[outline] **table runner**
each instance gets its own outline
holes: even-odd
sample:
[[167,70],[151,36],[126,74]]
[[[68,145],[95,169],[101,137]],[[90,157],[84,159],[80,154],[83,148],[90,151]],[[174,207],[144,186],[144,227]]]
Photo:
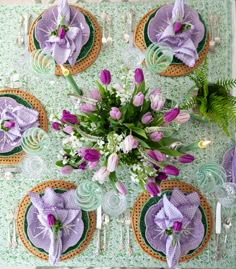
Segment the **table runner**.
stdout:
[[[22,72],[22,61],[24,49],[15,47],[15,41],[18,31],[18,20],[20,15],[29,12],[35,17],[48,5],[0,5],[0,56],[1,60],[0,77],[0,87],[11,86],[10,76],[14,73],[19,74],[19,81],[14,82],[12,86],[21,86],[21,88],[30,92],[38,98],[46,108],[48,115],[52,113],[60,113],[65,108],[73,112],[73,107],[67,95],[69,92],[66,82],[63,77],[57,77],[50,79],[40,79]],[[40,180],[25,180],[19,173],[13,181],[0,180],[0,225],[1,229],[0,238],[0,266],[26,265],[31,266],[47,265],[49,264],[34,257],[20,244],[16,250],[6,248],[7,236],[7,211],[18,203],[28,190],[42,181],[61,178],[75,182],[78,178],[83,179],[91,176],[90,170],[83,173],[74,173],[68,177],[62,176],[54,164],[61,149],[61,139],[55,137],[55,133],[49,132],[53,138],[51,146],[44,158],[47,162],[48,169]],[[113,84],[120,80],[119,68],[122,63],[120,55],[124,54],[124,44],[122,40],[123,30],[123,12],[128,12],[131,7],[135,9],[135,23],[150,9],[167,2],[161,1],[156,1],[151,3],[101,3],[81,4],[81,6],[94,14],[98,19],[101,26],[101,14],[104,9],[107,13],[113,15],[112,35],[114,42],[113,46],[102,50],[97,60],[91,67],[81,74],[74,77],[82,89],[92,89],[101,69],[109,69],[112,74],[116,74],[112,79]],[[116,219],[112,219],[108,227],[108,250],[99,256],[95,256],[95,241],[79,256],[60,264],[60,266],[98,266],[161,267],[166,265],[153,259],[142,251],[135,241],[132,234],[132,242],[133,256],[128,257],[125,250],[119,252],[119,225]],[[220,29],[222,44],[216,48],[216,53],[209,54],[209,74],[210,80],[230,77],[232,72],[232,16],[231,10],[232,4],[231,0],[201,0],[197,1],[185,1],[199,11],[208,25],[209,14],[220,14],[221,18]],[[180,138],[188,144],[195,140],[207,138],[213,141],[213,145],[205,150],[198,150],[195,155],[197,160],[192,164],[182,167],[180,176],[187,182],[194,184],[194,171],[201,165],[209,161],[221,162],[223,154],[230,146],[230,142],[220,130],[212,124],[205,124],[195,121],[189,121],[180,131]],[[214,235],[205,251],[195,259],[187,263],[180,264],[180,268],[233,268],[236,261],[236,234],[233,226],[227,249],[231,249],[226,256],[216,263],[214,259],[214,247],[215,239]],[[166,97],[174,99],[178,102],[182,101],[185,94],[192,84],[187,77],[175,78],[165,78],[148,73],[144,70],[147,83],[151,89],[160,88]],[[129,206],[131,207],[141,189],[130,182],[129,187]],[[118,173],[118,177],[128,177],[124,169]],[[213,212],[215,205],[212,200]]]

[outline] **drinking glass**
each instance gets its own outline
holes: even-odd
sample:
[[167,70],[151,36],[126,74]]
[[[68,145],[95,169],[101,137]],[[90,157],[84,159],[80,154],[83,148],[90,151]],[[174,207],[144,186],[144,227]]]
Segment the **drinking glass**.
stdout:
[[231,183],[227,182],[222,185],[217,187],[215,193],[217,200],[221,203],[223,207],[229,208],[234,207],[236,206],[236,185],[235,183]]
[[23,175],[28,178],[39,178],[44,174],[45,174],[47,167],[45,162],[42,158],[38,156],[26,155],[26,156],[22,161],[20,165]]

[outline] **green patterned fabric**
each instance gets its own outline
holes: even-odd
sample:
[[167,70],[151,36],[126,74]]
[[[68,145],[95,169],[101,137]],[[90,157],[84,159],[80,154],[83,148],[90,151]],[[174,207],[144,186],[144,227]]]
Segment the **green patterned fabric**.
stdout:
[[[0,5],[0,23],[1,27],[0,44],[0,56],[1,60],[0,77],[0,87],[3,88],[10,85],[19,87],[31,93],[43,103],[48,115],[55,113],[59,114],[64,109],[76,112],[68,96],[71,91],[63,77],[39,78],[30,74],[25,67],[24,49],[16,47],[15,42],[19,29],[18,25],[19,17],[27,12],[35,18],[48,6],[44,5]],[[27,251],[21,243],[16,249],[7,248],[7,231],[8,227],[7,216],[8,210],[16,206],[31,188],[43,181],[51,179],[62,179],[74,182],[92,178],[92,172],[74,173],[69,176],[63,176],[55,165],[62,147],[60,135],[49,128],[49,134],[51,138],[51,144],[49,150],[43,157],[47,164],[47,169],[41,179],[25,179],[21,174],[17,174],[14,181],[4,180],[0,176],[0,225],[1,229],[0,238],[0,266],[48,266],[48,262],[40,260]],[[103,11],[113,16],[112,32],[113,46],[102,49],[96,62],[82,73],[74,76],[80,88],[88,92],[96,87],[95,80],[99,79],[100,70],[107,69],[111,70],[113,84],[120,81],[121,73],[119,72],[123,57],[130,46],[123,43],[123,13],[132,8],[135,12],[135,24],[146,13],[150,10],[167,2],[162,0],[148,3],[80,3],[82,7],[94,14],[102,26],[101,15]],[[135,240],[131,231],[131,244],[134,256],[129,257],[126,250],[120,250],[120,224],[116,218],[112,218],[108,226],[108,250],[97,256],[95,256],[97,232],[89,246],[78,256],[70,260],[60,263],[60,267],[66,266],[87,267],[91,266],[104,267],[166,267],[165,263],[153,259],[143,252]],[[185,2],[195,8],[201,15],[207,26],[210,14],[221,14],[220,31],[222,43],[216,49],[216,53],[209,53],[209,78],[211,82],[221,78],[231,77],[232,67],[232,18],[231,14],[232,0],[189,0]],[[196,186],[195,171],[201,165],[210,161],[221,163],[224,152],[231,146],[231,142],[225,137],[224,133],[213,124],[191,120],[180,128],[178,137],[187,144],[204,139],[209,139],[214,142],[206,149],[196,150],[194,163],[181,166],[181,171],[180,175],[182,179]],[[233,225],[229,238],[226,255],[216,262],[214,258],[215,239],[214,232],[207,248],[204,252],[189,262],[180,264],[180,268],[235,268],[236,260],[236,225]],[[183,101],[187,92],[193,85],[188,77],[168,78],[152,74],[144,68],[146,84],[152,90],[160,88],[166,98],[174,99],[178,103]],[[127,168],[118,170],[118,179],[124,181],[128,188],[128,202],[130,209],[141,190],[138,185],[132,182],[128,175]],[[20,80],[12,85],[10,78],[13,73],[19,73]],[[215,202],[212,196],[206,195],[213,209],[214,214]],[[230,213],[223,209],[223,216]],[[106,189],[111,190],[111,186],[107,184]],[[224,231],[220,241],[223,243]],[[125,231],[125,238],[127,243],[127,235]]]

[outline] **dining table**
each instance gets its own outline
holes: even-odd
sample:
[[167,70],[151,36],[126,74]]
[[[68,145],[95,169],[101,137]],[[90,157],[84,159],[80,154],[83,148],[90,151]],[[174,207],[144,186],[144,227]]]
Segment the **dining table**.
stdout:
[[[16,46],[16,40],[19,29],[19,16],[28,13],[34,19],[44,10],[49,8],[52,4],[0,4],[0,89],[17,88],[27,91],[40,100],[46,111],[49,123],[49,130],[50,144],[47,151],[41,157],[46,163],[44,170],[38,178],[28,177],[21,173],[15,173],[13,178],[6,178],[0,173],[0,266],[47,266],[48,262],[37,258],[30,253],[19,240],[16,248],[9,248],[7,244],[8,238],[8,212],[18,206],[28,191],[38,184],[50,180],[65,180],[76,184],[85,179],[92,179],[92,171],[74,172],[69,175],[62,175],[55,164],[62,148],[60,135],[51,128],[52,115],[61,115],[61,111],[65,109],[76,113],[76,109],[68,96],[70,92],[67,82],[63,76],[44,77],[33,74],[29,69],[28,49],[24,46]],[[85,92],[95,88],[95,81],[99,79],[100,70],[107,69],[111,71],[113,84],[119,82],[124,66],[129,44],[124,43],[123,36],[124,31],[123,14],[128,12],[131,8],[135,11],[134,20],[134,25],[151,9],[173,1],[157,0],[148,2],[80,2],[76,4],[92,13],[102,28],[102,11],[113,16],[111,30],[112,46],[102,47],[96,61],[84,71],[73,76],[80,89]],[[214,52],[208,52],[208,75],[209,81],[227,78],[236,77],[236,33],[235,0],[189,0],[185,2],[198,11],[208,27],[210,14],[216,14],[220,17],[219,28],[221,42],[216,48]],[[113,217],[107,226],[107,249],[96,256],[96,231],[92,240],[85,250],[77,256],[65,261],[61,261],[59,265],[63,267],[75,266],[80,267],[150,267],[157,268],[166,266],[166,264],[151,257],[142,250],[136,241],[131,228],[130,230],[132,255],[128,255],[126,249],[120,250],[120,227],[119,218]],[[195,160],[192,164],[181,167],[180,179],[198,188],[198,181],[196,177],[196,172],[198,168],[208,162],[221,163],[225,152],[233,146],[233,141],[229,138],[212,122],[205,123],[197,120],[192,120],[181,126],[178,134],[180,139],[187,144],[204,139],[210,140],[211,144],[204,149],[197,148],[194,152]],[[222,216],[232,216],[232,226],[228,238],[226,251],[219,260],[215,260],[215,248],[216,238],[214,225],[210,240],[203,252],[193,259],[179,264],[179,268],[235,268],[236,260],[236,208],[222,208]],[[147,68],[143,66],[146,83],[151,90],[160,88],[165,97],[174,100],[178,104],[183,101],[187,92],[192,86],[192,82],[187,76],[175,77],[167,77],[148,72]],[[118,177],[122,179],[128,188],[128,208],[132,210],[135,200],[142,191],[139,186],[129,179],[126,168],[117,170]],[[201,190],[202,194],[206,197],[211,207],[214,222],[215,218],[216,200],[213,194]],[[222,246],[225,232],[222,228]],[[112,186],[106,185],[104,189],[109,190]],[[232,94],[236,96],[236,89]],[[21,167],[21,163],[17,165]]]

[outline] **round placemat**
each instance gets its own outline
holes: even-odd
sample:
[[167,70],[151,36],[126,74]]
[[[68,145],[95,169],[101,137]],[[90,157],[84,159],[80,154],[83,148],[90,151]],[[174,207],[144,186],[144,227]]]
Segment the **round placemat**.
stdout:
[[[88,67],[94,63],[97,58],[101,48],[101,42],[102,36],[100,27],[95,17],[88,11],[80,7],[72,5],[69,5],[72,7],[78,10],[88,17],[92,23],[94,28],[95,34],[93,46],[89,52],[86,57],[79,61],[73,66],[67,65],[63,65],[69,70],[71,74],[76,74],[81,72],[88,68]],[[42,16],[45,11],[43,11],[33,22],[30,28],[29,33],[29,51],[31,52],[35,50],[36,49],[34,43],[33,36],[33,32],[37,22],[41,16]],[[56,65],[55,75],[63,75],[61,69],[59,65]]]
[[[204,211],[206,218],[207,227],[206,234],[201,244],[195,251],[184,256],[180,258],[179,262],[184,262],[188,261],[192,259],[201,253],[207,245],[212,233],[213,227],[213,218],[211,209],[205,197],[196,189],[192,186],[186,183],[177,181],[168,180],[161,182],[161,191],[172,190],[177,187],[183,192],[186,193],[196,192],[199,194],[201,207]],[[149,254],[152,257],[161,261],[166,262],[166,258],[161,255],[155,251],[149,246],[145,242],[140,232],[139,227],[139,223],[141,212],[145,204],[149,200],[150,196],[147,192],[142,192],[138,197],[134,204],[132,212],[132,226],[136,240],[145,253]]]
[[[35,256],[39,258],[44,260],[48,260],[48,255],[40,251],[36,248],[32,246],[26,235],[24,231],[25,216],[28,207],[30,203],[30,198],[27,194],[21,202],[18,210],[16,222],[18,234],[23,244],[29,252],[30,252]],[[89,216],[90,223],[86,238],[84,240],[77,248],[65,254],[61,255],[60,260],[61,261],[73,258],[79,254],[87,247],[91,240],[95,229],[96,219],[94,212],[88,212]],[[32,192],[39,193],[43,193],[47,187],[52,187],[50,188],[64,190],[76,189],[76,185],[72,183],[62,180],[53,180],[45,182],[39,184],[30,190]]]
[[[164,76],[174,77],[181,76],[185,75],[191,72],[199,66],[204,60],[208,52],[209,48],[209,43],[210,39],[209,35],[208,35],[205,47],[203,49],[199,55],[199,59],[198,59],[193,67],[188,67],[187,65],[183,64],[171,64],[167,69],[160,73],[159,74],[159,75]],[[144,29],[150,15],[154,13],[157,9],[157,8],[151,10],[143,16],[136,26],[134,33],[134,45],[144,53],[147,48],[144,39]]]
[[[1,89],[0,92],[0,96],[6,94],[10,97],[11,94],[15,96],[18,96],[30,104],[33,109],[39,112],[39,127],[46,131],[48,131],[48,124],[47,115],[45,110],[43,106],[38,99],[31,94],[23,90],[16,88],[8,88],[6,89]],[[26,152],[22,151],[21,152],[8,156],[0,156],[0,165],[15,165],[19,163],[25,154],[25,153]]]

